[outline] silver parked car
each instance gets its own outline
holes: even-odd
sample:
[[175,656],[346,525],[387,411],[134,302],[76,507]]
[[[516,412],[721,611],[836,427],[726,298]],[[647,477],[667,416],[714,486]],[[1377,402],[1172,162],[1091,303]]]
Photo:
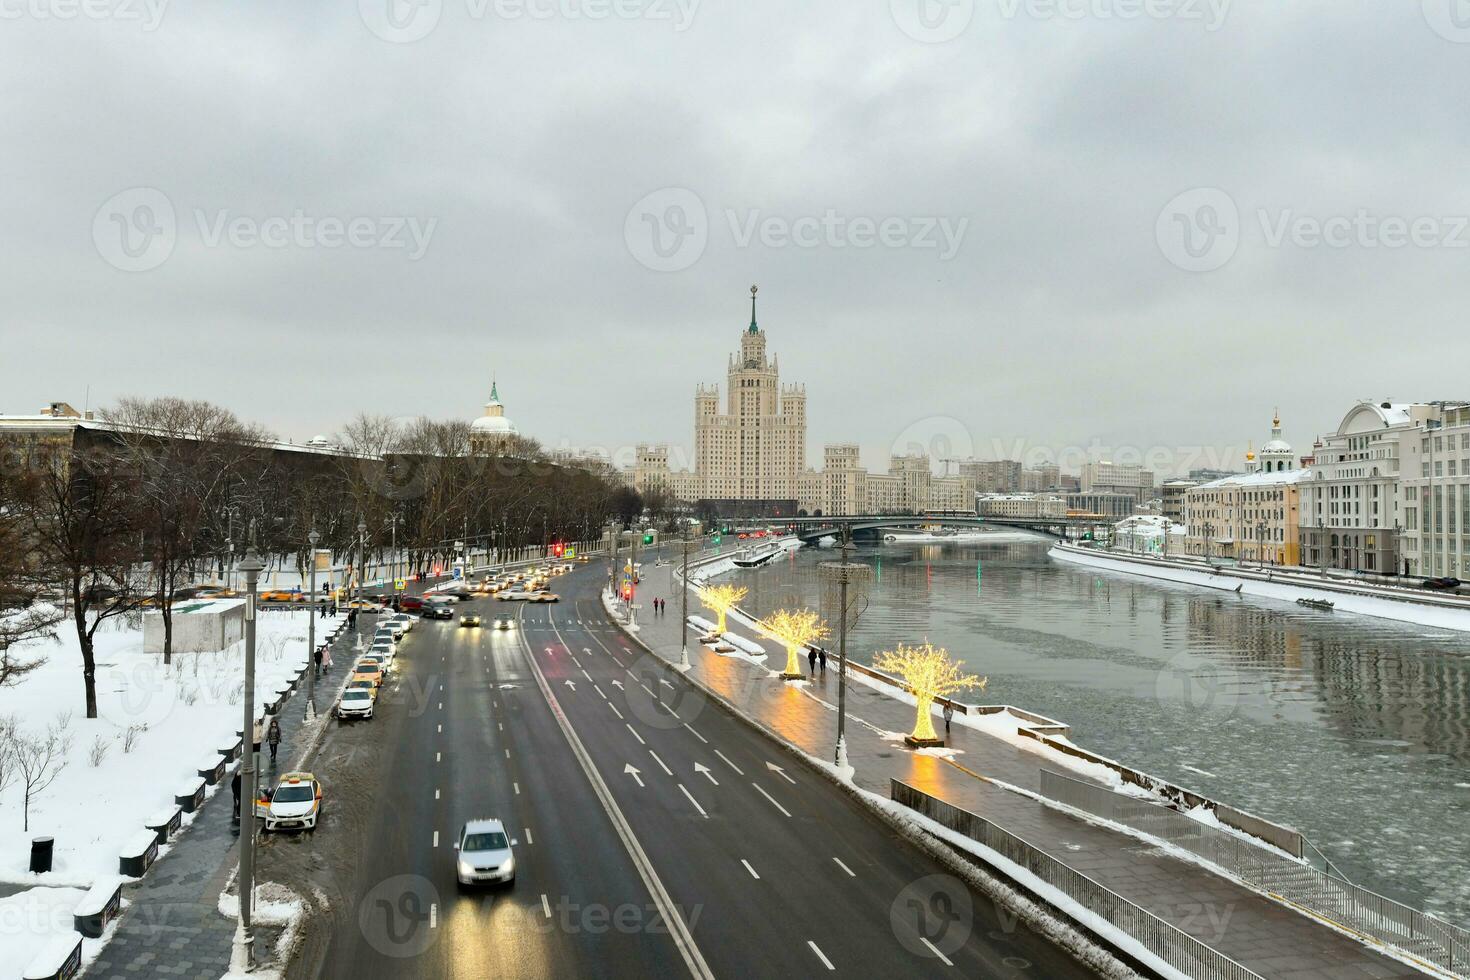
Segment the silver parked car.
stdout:
[[515,876],[515,859],[502,822],[496,818],[470,820],[465,824],[456,843],[457,878],[461,885],[501,883],[512,883]]

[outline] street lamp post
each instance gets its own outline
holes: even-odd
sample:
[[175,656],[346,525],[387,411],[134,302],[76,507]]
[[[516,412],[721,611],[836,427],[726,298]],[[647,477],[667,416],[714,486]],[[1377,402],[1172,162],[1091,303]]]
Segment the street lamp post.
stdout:
[[365,533],[367,528],[364,520],[360,519],[357,525],[359,541],[358,599],[356,613],[354,617],[355,649],[358,653],[362,650],[361,627],[360,619],[363,612],[363,605],[366,568],[365,545]]
[[239,865],[237,878],[239,905],[237,928],[232,949],[232,970],[249,971],[254,965],[253,934],[251,923],[251,906],[253,897],[255,814],[255,802],[257,798],[255,747],[255,692],[256,608],[258,576],[264,565],[255,549],[252,539],[238,568],[244,575],[247,592],[245,610],[245,665],[241,776],[241,803],[242,811]]
[[681,613],[681,652],[680,667],[686,669],[690,667],[687,644],[688,628],[688,563],[690,546],[688,525],[683,528],[682,552]]
[[839,580],[839,641],[838,660],[839,676],[837,741],[834,761],[840,772],[848,766],[845,733],[846,670],[847,610],[847,594],[849,579],[849,560],[853,547],[850,538],[850,532],[845,529],[841,549],[842,568]]
[[321,537],[313,528],[307,536],[310,545],[309,564],[310,590],[308,596],[308,652],[307,674],[308,680],[305,710],[305,720],[308,724],[316,722],[315,687],[316,663],[315,632],[315,615],[318,603],[316,584],[316,546]]

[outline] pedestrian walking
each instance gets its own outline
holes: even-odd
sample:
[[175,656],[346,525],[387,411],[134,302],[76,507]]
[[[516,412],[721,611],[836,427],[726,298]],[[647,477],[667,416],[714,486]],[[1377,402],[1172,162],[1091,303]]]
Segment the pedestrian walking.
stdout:
[[257,719],[253,724],[252,737],[252,750],[257,756],[260,751],[264,732],[264,728],[261,720]]
[[946,737],[950,734],[951,721],[953,716],[954,710],[952,702],[946,702],[942,713],[945,727]]
[[817,668],[817,662],[818,656],[816,648],[809,648],[808,657],[810,674],[815,675]]
[[331,604],[330,609],[330,615],[335,619],[339,614],[339,609],[337,601],[334,599]]
[[239,766],[236,766],[231,782],[231,787],[233,799],[233,821],[239,822],[241,813],[240,809],[242,785],[242,780]]
[[821,671],[824,675],[827,668],[827,652],[824,647],[818,647],[818,658]]
[[281,740],[281,732],[278,720],[275,716],[272,716],[269,725],[267,739],[271,757],[272,767],[276,763],[278,747]]
[[331,650],[329,645],[324,644],[321,649],[323,670],[325,672],[329,672],[332,666]]
[[313,651],[314,673],[316,678],[320,678],[322,673],[323,655],[323,646],[319,646]]

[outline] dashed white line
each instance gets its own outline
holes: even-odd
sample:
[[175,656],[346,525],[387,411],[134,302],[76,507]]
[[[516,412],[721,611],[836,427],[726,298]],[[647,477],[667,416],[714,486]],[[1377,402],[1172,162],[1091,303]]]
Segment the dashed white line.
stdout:
[[920,935],[920,941],[939,959],[947,966],[954,966],[953,962],[949,959],[926,938]]
[[439,845],[439,833],[437,830],[433,832],[432,846],[436,849]]
[[758,790],[761,794],[788,818],[792,815],[789,812],[758,784],[752,783],[752,786]]
[[541,893],[541,901],[544,913],[546,918],[551,918],[551,912],[548,897],[545,893]]
[[438,800],[441,798],[441,790],[436,788],[435,793],[435,799]]
[[586,670],[582,668],[582,672],[589,682],[593,680],[592,679]]
[[505,756],[508,760],[510,757],[510,751],[507,747],[504,751]]
[[749,863],[748,860],[742,859],[741,862],[754,879],[759,880],[760,876]]
[[516,795],[520,795],[520,788],[518,782],[513,782],[514,791]]
[[525,831],[526,840],[528,844],[533,844],[534,842],[531,829],[528,826]]
[[665,772],[668,775],[673,776],[672,772],[666,765],[657,755],[654,751],[650,749],[649,753],[658,764]]
[[598,694],[606,700],[606,695],[598,685],[594,684],[594,687]]
[[703,743],[708,744],[708,740],[686,723],[682,725],[686,729]]
[[656,697],[651,689],[647,685],[640,682],[640,686],[652,697]]
[[744,775],[743,771],[730,760],[721,752],[718,750],[714,750],[716,755],[718,756],[738,774],[743,776]]
[[843,862],[838,858],[834,856],[833,859],[835,863],[851,877],[856,877],[855,873]]
[[608,701],[609,706],[617,715],[620,720],[624,717],[615,705],[610,701]]
[[443,710],[443,702],[439,702],[438,705],[438,710]]
[[438,733],[442,733],[442,723],[437,725],[437,731]]
[[632,728],[631,724],[624,723],[630,732],[641,744],[646,745],[646,743],[638,733]]
[[442,752],[436,752],[436,764],[442,761]]
[[680,790],[703,817],[708,818],[708,814],[704,809],[682,784],[677,784]]
[[830,972],[836,969],[831,962],[814,941],[809,940],[808,945],[822,962]]
[[437,928],[437,903],[431,903],[430,916],[430,921],[429,923],[431,928]]
[[497,723],[498,725],[498,729],[502,731],[503,731],[503,723]]

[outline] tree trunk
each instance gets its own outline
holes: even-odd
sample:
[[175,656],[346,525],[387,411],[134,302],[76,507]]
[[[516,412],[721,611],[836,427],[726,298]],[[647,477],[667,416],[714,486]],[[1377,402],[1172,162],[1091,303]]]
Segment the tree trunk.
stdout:
[[85,717],[90,720],[98,717],[95,675],[95,666],[94,649],[91,635],[85,627],[86,608],[81,601],[79,593],[74,596],[74,606],[76,613],[74,620],[83,662],[83,675],[85,695]]

